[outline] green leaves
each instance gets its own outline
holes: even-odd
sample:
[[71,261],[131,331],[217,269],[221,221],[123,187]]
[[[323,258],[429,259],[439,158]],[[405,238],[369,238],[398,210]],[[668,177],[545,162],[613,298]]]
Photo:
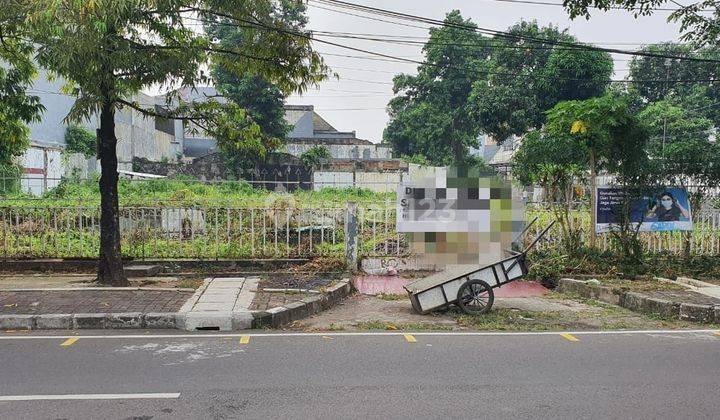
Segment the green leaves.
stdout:
[[96,156],[97,152],[97,137],[94,133],[78,125],[73,124],[67,127],[65,135],[66,152],[73,153],[81,153],[88,158]]
[[632,112],[626,98],[610,94],[601,97],[580,101],[569,101],[561,102],[547,112],[546,132],[553,139],[571,139],[578,148],[583,148],[594,155],[598,168],[604,168],[617,175],[633,177],[649,175],[642,167],[649,167],[646,149],[648,134],[646,127]]
[[[473,84],[489,51],[486,46],[486,38],[476,32],[461,29],[453,25],[430,30],[430,39],[423,49],[427,63],[418,66],[418,76],[398,75],[394,78],[394,91],[400,95],[391,100],[388,106],[391,120],[384,133],[384,140],[391,144],[397,155],[424,155],[431,164],[442,165],[451,163],[460,164],[466,159],[468,147],[476,146],[479,128],[471,113],[468,102]],[[475,26],[471,21],[463,19],[459,11],[451,11],[444,20],[450,24]]]
[[[540,41],[528,41],[528,37],[552,41],[574,42],[575,38],[553,26],[541,27],[535,22],[522,21],[509,29],[510,33],[518,36],[487,38],[473,31],[463,30],[450,26],[432,29],[430,39],[423,49],[427,63],[419,66],[417,76],[399,75],[394,78],[394,92],[399,95],[389,102],[391,120],[384,134],[385,140],[393,145],[395,153],[399,155],[424,154],[433,165],[462,161],[468,147],[474,146],[479,133],[487,134],[497,142],[501,142],[513,135],[524,135],[529,129],[540,128],[545,122],[545,111],[564,100],[586,99],[602,94],[608,85],[612,69],[612,58],[606,53],[556,46]],[[464,20],[457,11],[447,14],[446,22],[473,26],[472,22]]]
[[27,90],[30,86],[35,75],[35,68],[31,59],[32,45],[23,38],[23,32],[20,25],[22,21],[22,10],[18,10],[3,6],[0,10],[0,64],[0,110],[0,165],[10,165],[14,158],[21,155],[30,146],[28,124],[39,120],[41,114],[44,109],[37,96],[27,94]]
[[[117,102],[153,85],[192,88],[210,80],[201,70],[211,61],[226,64],[227,71],[241,77],[246,73],[254,73],[277,85],[284,92],[300,91],[326,77],[328,70],[321,58],[312,48],[310,40],[302,30],[302,12],[298,12],[289,23],[281,16],[291,16],[296,6],[294,2],[218,0],[177,0],[85,1],[63,0],[47,1],[34,0],[21,3],[17,12],[25,17],[21,22],[25,34],[38,46],[37,59],[42,66],[77,85],[78,101],[69,120],[79,121],[96,112],[102,102]],[[197,22],[219,22],[248,31],[244,42],[219,45],[211,33],[197,31]]]
[[580,16],[590,19],[590,8],[598,8],[606,11],[612,8],[623,8],[631,12],[634,16],[649,15],[653,13],[655,7],[666,6],[677,9],[667,17],[668,22],[679,22],[683,40],[691,42],[698,46],[717,45],[720,38],[720,12],[718,2],[714,0],[705,0],[684,5],[674,1],[658,0],[566,0],[562,3],[572,18]]
[[538,41],[528,41],[527,38],[534,38],[555,42],[576,42],[575,38],[553,26],[541,27],[535,22],[522,21],[507,30],[520,38],[497,38],[492,41],[496,46],[487,65],[487,73],[476,81],[471,97],[471,103],[483,131],[499,141],[503,141],[512,135],[522,135],[529,129],[541,127],[545,121],[545,112],[559,102],[567,100],[580,100],[601,95],[609,83],[613,68],[611,56],[605,53],[572,48],[564,46],[560,47]]
[[312,167],[316,166],[320,164],[322,160],[329,159],[332,157],[329,151],[325,146],[319,145],[315,145],[310,148],[301,154],[299,158],[303,163],[306,167]]

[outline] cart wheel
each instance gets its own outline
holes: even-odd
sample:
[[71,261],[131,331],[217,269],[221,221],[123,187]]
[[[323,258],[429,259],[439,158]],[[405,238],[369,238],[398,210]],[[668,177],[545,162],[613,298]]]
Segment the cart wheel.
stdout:
[[492,307],[494,300],[494,293],[491,287],[485,282],[481,280],[470,280],[463,284],[458,291],[457,300],[457,304],[464,313],[471,314],[482,314],[488,312]]

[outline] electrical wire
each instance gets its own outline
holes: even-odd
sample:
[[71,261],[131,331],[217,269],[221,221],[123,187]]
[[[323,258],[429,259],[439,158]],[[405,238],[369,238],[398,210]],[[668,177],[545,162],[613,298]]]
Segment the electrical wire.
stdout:
[[678,60],[720,63],[720,60],[707,58],[693,57],[685,57],[667,54],[650,53],[643,51],[630,51],[613,48],[606,48],[574,43],[565,41],[556,41],[485,28],[474,25],[462,24],[458,24],[405,13],[351,3],[340,0],[308,0],[313,3],[319,3],[366,13],[388,17],[392,17],[398,20],[404,20],[416,22],[421,22],[432,25],[465,30],[487,34],[506,39],[517,41],[529,41],[543,44],[563,46],[581,50],[599,51],[634,56],[638,56],[673,59]]

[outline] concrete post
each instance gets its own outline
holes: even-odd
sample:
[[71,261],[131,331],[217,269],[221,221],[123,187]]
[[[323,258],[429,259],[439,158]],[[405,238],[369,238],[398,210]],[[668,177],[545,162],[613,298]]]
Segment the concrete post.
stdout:
[[357,271],[358,267],[358,210],[357,203],[348,200],[346,210],[344,230],[345,236],[345,255],[347,267],[353,272]]

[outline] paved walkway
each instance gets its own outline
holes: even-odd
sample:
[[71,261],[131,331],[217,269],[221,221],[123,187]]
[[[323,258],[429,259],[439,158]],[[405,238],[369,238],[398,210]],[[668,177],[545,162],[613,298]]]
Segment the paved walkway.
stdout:
[[209,278],[182,307],[179,311],[185,316],[184,329],[191,331],[196,330],[217,330],[226,331],[252,328],[253,316],[249,309],[255,296],[259,279],[258,277],[238,277],[236,278]]
[[0,291],[0,315],[19,314],[37,315],[42,314],[108,313],[125,313],[130,312],[153,313],[166,313],[177,312],[192,295],[192,291],[160,290],[85,290],[81,289],[73,290],[64,290],[8,291]]
[[206,280],[205,284],[196,292],[194,296],[183,308],[182,312],[237,312],[247,310],[250,306],[254,298],[259,280],[258,277],[238,278],[213,278]]

